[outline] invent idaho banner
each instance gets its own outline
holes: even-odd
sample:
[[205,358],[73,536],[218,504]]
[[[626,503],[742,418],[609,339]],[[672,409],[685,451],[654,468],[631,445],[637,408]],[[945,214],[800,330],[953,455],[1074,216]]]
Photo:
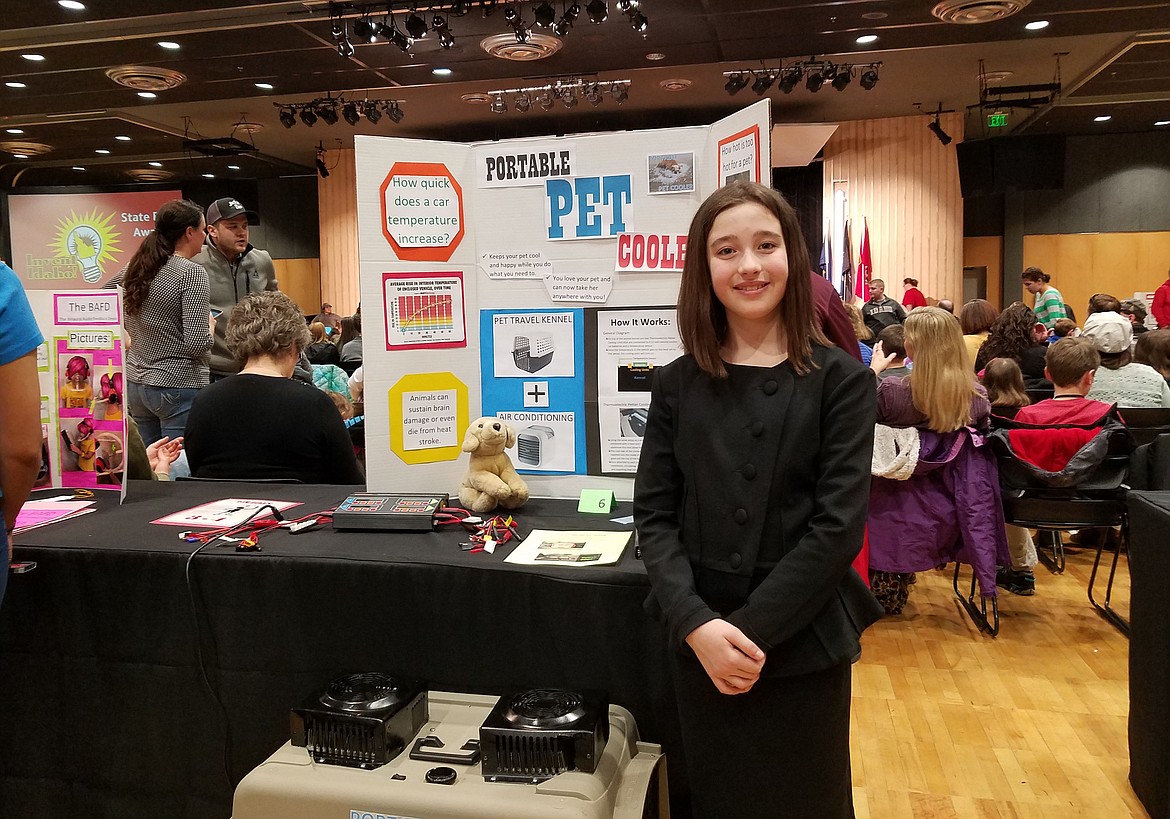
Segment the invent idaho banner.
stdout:
[[144,238],[154,227],[156,210],[164,203],[182,196],[181,191],[149,191],[142,192],[78,194],[14,195],[9,197],[9,223],[12,246],[11,266],[29,290],[71,290],[100,287],[127,263]]

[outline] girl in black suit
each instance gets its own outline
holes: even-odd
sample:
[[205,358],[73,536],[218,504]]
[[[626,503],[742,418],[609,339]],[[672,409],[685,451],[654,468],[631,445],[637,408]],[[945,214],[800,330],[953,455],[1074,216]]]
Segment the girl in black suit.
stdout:
[[679,329],[687,354],[657,372],[635,489],[634,512],[652,592],[646,607],[665,623],[673,647],[673,667],[688,774],[698,817],[853,817],[848,741],[851,663],[860,655],[859,633],[881,615],[881,609],[850,564],[862,546],[875,413],[873,375],[845,352],[830,346],[816,326],[810,287],[808,255],[794,211],[778,193],[757,184],[734,182],[704,201],[691,225],[678,306]]

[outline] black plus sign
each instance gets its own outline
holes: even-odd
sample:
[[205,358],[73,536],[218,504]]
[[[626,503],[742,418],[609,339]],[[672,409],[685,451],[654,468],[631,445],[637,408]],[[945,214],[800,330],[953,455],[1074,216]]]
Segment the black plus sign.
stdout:
[[538,403],[542,396],[546,395],[546,392],[542,391],[539,384],[534,384],[532,390],[527,393],[533,398],[534,403]]

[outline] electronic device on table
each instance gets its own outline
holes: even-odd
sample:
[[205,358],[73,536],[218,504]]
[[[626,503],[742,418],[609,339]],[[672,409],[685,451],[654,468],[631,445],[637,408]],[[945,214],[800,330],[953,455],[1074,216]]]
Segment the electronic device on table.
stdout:
[[449,496],[445,494],[409,494],[368,492],[351,495],[338,505],[333,514],[333,528],[337,530],[365,530],[427,532],[435,529],[435,514],[449,503]]
[[292,712],[292,740],[242,779],[234,794],[232,819],[315,819],[324,816],[544,819],[619,819],[670,818],[666,773],[661,745],[641,742],[633,715],[597,692],[535,689],[501,697],[428,691],[417,682],[369,672],[337,680]]

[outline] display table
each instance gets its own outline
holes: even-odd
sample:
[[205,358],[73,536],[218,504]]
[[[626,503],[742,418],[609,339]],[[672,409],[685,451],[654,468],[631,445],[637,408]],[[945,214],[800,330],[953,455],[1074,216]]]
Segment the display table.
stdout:
[[1129,750],[1131,785],[1152,819],[1167,819],[1170,815],[1170,544],[1166,534],[1170,529],[1170,492],[1129,492],[1131,601]]
[[[232,497],[300,501],[288,518],[331,508],[348,494],[344,487],[186,482],[133,484],[126,504],[99,492],[99,512],[18,536],[15,559],[37,561],[34,572],[11,577],[0,620],[0,816],[177,817],[225,819],[230,813],[231,786],[289,738],[289,708],[333,678],[349,672],[380,671],[427,680],[436,689],[496,694],[535,686],[600,688],[633,713],[644,739],[662,743],[668,753],[673,802],[680,803],[686,790],[664,635],[642,610],[649,583],[631,545],[617,566],[582,568],[516,566],[502,562],[511,544],[491,555],[461,552],[462,528],[424,534],[341,533],[326,529],[292,535],[284,531],[262,537],[260,553],[237,553],[231,547],[209,548],[190,561],[190,587],[184,570],[194,546],[178,540],[178,527],[149,524],[163,515],[217,499]],[[532,500],[519,515],[522,535],[533,529],[621,529],[604,516],[577,514],[575,502]],[[206,681],[197,658],[192,599],[198,616]]]

